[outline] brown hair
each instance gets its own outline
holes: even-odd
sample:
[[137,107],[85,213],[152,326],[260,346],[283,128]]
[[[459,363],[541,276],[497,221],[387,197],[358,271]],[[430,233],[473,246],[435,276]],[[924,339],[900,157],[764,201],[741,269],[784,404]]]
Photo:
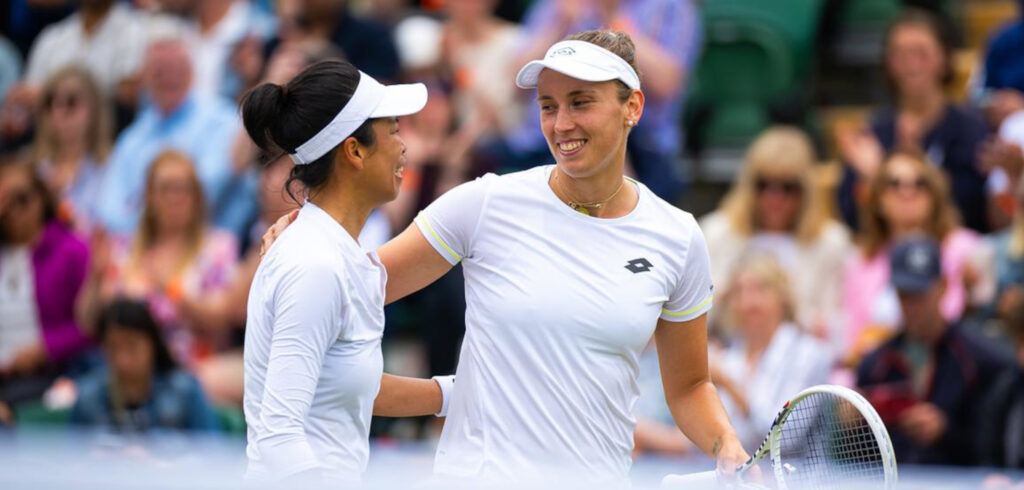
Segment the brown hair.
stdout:
[[766,130],[758,136],[747,151],[745,164],[739,176],[723,203],[721,209],[735,231],[741,235],[748,236],[755,232],[756,181],[766,175],[788,175],[799,181],[802,187],[802,203],[792,230],[799,241],[806,243],[816,240],[830,218],[815,184],[813,168],[816,156],[811,139],[799,128],[788,126],[776,126]]
[[867,203],[861,208],[863,228],[860,240],[865,256],[871,257],[880,252],[892,239],[892,231],[882,211],[882,196],[887,187],[889,178],[885,169],[895,158],[902,158],[914,163],[924,180],[932,203],[932,208],[923,231],[930,237],[940,242],[960,225],[959,216],[951,201],[948,181],[942,171],[929,162],[926,156],[919,153],[898,150],[889,156],[869,185],[869,195]]
[[896,94],[896,86],[888,70],[888,59],[891,40],[896,30],[900,28],[910,26],[923,28],[928,31],[939,45],[943,55],[943,72],[940,80],[941,86],[947,86],[954,81],[954,74],[952,62],[953,45],[948,27],[935,14],[923,9],[910,7],[906,9],[895,19],[889,25],[885,33],[884,42],[885,47],[883,64],[886,68],[886,80],[891,90]]
[[[43,210],[43,224],[47,223],[57,218],[57,200],[35,168],[22,152],[0,156],[0,176],[8,172],[22,172],[28,175],[31,187],[41,201]],[[9,238],[3,226],[0,226],[0,245],[7,244]]]
[[[636,59],[636,50],[633,42],[629,35],[621,31],[609,30],[589,30],[576,33],[566,37],[565,41],[571,40],[588,42],[605,49],[617,55],[628,63],[640,77],[640,71]],[[620,80],[616,80],[618,84],[618,95],[621,102],[626,102],[633,90]]]
[[46,81],[42,93],[42,103],[44,110],[39,112],[36,136],[33,143],[34,159],[39,160],[51,160],[55,157],[57,143],[52,124],[52,117],[48,109],[52,103],[58,86],[67,80],[75,80],[83,86],[90,112],[86,141],[87,154],[101,165],[110,154],[113,138],[113,117],[111,107],[93,76],[85,69],[72,65],[59,70]]
[[192,160],[185,154],[175,150],[164,150],[155,157],[147,172],[145,188],[146,198],[139,227],[133,245],[133,262],[137,265],[141,265],[141,259],[144,254],[154,243],[157,238],[158,226],[154,209],[151,201],[155,188],[156,175],[159,168],[169,162],[183,162],[187,164],[190,175],[190,184],[194,197],[192,213],[192,221],[189,226],[187,252],[178,265],[180,271],[184,269],[195,257],[198,253],[205,235],[207,213],[204,195]]

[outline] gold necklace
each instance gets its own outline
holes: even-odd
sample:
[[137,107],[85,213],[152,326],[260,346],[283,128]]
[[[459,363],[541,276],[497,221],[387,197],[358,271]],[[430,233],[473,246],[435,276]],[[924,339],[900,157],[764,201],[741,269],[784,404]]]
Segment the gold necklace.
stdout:
[[580,202],[573,199],[561,184],[558,172],[556,168],[555,173],[555,181],[558,188],[568,201],[567,205],[574,210],[585,215],[591,215],[590,209],[599,210],[614,198],[620,192],[624,185],[625,179],[621,180],[619,185],[615,191],[608,197],[602,200],[591,202]]

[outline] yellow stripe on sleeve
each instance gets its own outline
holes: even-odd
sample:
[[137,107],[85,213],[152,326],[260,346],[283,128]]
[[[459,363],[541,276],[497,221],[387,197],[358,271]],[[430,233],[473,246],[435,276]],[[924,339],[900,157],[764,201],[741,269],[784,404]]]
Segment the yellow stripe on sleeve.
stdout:
[[710,296],[696,306],[692,308],[685,311],[679,312],[673,312],[663,309],[662,314],[679,317],[686,316],[698,311],[713,301],[714,295],[710,295]]
[[453,257],[460,263],[463,258],[458,254],[451,248],[448,245],[436,232],[430,224],[428,220],[421,214],[417,218],[427,229],[437,242]]

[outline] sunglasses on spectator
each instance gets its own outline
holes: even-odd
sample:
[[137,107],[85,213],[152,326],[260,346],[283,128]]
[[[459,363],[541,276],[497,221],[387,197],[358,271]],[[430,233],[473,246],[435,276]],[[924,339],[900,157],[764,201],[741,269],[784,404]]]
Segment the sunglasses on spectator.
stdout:
[[50,94],[45,101],[45,106],[51,109],[57,107],[69,110],[75,110],[82,104],[83,100],[82,94],[74,93],[68,94]]
[[900,179],[891,177],[887,179],[886,184],[887,189],[897,191],[902,189],[906,189],[918,191],[923,191],[928,189],[928,185],[927,180],[923,177],[919,177],[915,179]]
[[761,178],[756,180],[755,186],[758,193],[763,193],[769,191],[775,191],[780,192],[789,196],[799,196],[803,191],[803,186],[799,181],[793,180],[776,180]]
[[31,189],[20,189],[12,192],[10,197],[8,210],[13,209],[21,210],[28,206],[33,196]]

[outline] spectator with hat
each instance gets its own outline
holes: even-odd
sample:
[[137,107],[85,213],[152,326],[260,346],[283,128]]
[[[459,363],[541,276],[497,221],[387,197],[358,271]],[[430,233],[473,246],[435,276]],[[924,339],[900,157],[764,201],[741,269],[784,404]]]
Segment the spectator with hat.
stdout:
[[979,400],[1010,365],[997,350],[971,335],[967,329],[944,319],[940,306],[947,282],[943,277],[940,245],[930,237],[911,237],[894,245],[889,252],[890,280],[898,295],[903,318],[901,327],[895,336],[865,358],[857,370],[857,385],[877,409],[891,434],[897,460],[904,464],[976,465],[977,454],[969,450],[975,433],[972,424],[978,415]]

